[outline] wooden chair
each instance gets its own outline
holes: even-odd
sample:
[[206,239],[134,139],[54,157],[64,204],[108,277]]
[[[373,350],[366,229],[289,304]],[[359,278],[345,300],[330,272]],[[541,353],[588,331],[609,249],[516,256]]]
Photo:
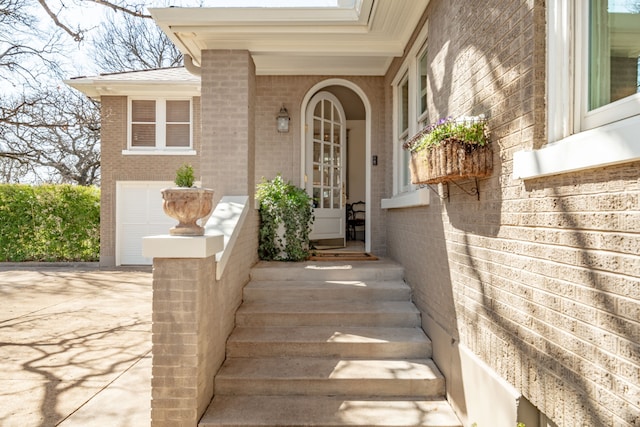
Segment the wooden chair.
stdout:
[[364,233],[366,221],[366,215],[365,211],[366,205],[364,201],[359,201],[351,204],[347,204],[347,236],[348,240],[357,240],[357,232],[360,228],[363,232],[363,236],[362,240],[364,241]]

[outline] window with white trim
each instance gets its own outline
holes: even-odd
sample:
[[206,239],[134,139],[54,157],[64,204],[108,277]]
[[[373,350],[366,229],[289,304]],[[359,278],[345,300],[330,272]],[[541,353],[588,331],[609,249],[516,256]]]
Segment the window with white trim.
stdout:
[[560,0],[548,3],[548,21],[549,25],[548,58],[549,140],[554,141],[575,133],[592,129],[634,116],[640,115],[640,8],[637,0]]
[[536,178],[640,160],[640,100],[639,86],[640,82],[640,12],[637,0],[556,0],[547,3],[547,124],[548,144],[538,150],[524,150],[514,153],[513,176],[518,179]]
[[[393,84],[394,88],[395,121],[394,126],[394,133],[395,157],[394,166],[395,174],[394,193],[398,194],[412,191],[416,189],[411,180],[409,165],[410,159],[410,153],[402,148],[403,144],[411,137],[429,123],[427,103],[428,95],[427,73],[428,69],[426,44],[421,44],[417,44],[410,52]],[[423,41],[426,34],[425,26]]]
[[583,5],[582,15],[585,39],[590,41],[582,48],[587,50],[582,66],[583,76],[586,72],[585,84],[587,97],[583,102],[583,117],[581,130],[589,129],[639,114],[640,107],[640,4],[637,0],[590,0],[588,7]]
[[164,98],[148,99],[129,98],[129,126],[128,149],[132,151],[150,151],[154,150],[181,151],[192,149],[192,103],[190,99],[168,99]]

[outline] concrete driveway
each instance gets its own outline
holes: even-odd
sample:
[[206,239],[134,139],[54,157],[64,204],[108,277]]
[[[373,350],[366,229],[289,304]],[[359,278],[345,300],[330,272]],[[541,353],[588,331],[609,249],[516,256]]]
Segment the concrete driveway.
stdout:
[[88,426],[149,426],[150,412],[151,331],[151,271],[104,271],[91,267],[86,268],[4,266],[0,263],[0,427],[61,426],[65,427]]

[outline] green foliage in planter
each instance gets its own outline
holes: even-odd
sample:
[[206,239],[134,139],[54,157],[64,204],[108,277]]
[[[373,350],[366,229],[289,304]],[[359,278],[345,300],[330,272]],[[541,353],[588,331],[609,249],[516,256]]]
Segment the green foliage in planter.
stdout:
[[37,186],[2,184],[0,188],[0,261],[97,261],[99,257],[100,213],[100,192],[99,188],[67,185],[47,185]]
[[195,180],[194,171],[192,166],[188,164],[184,164],[178,169],[176,173],[175,184],[179,187],[185,187],[189,188],[193,186]]
[[426,127],[403,144],[403,149],[413,152],[425,150],[440,145],[443,141],[452,140],[457,140],[469,145],[483,146],[489,143],[489,136],[487,122],[483,115],[472,117],[461,117],[456,119],[448,117]]
[[[289,182],[284,182],[282,176],[278,175],[271,181],[263,179],[257,187],[256,197],[259,203],[260,222],[259,241],[259,257],[263,260],[300,261],[307,258],[309,254],[309,236],[314,217],[311,197],[301,188],[295,186]],[[284,225],[284,238],[278,236],[278,229],[280,225]]]

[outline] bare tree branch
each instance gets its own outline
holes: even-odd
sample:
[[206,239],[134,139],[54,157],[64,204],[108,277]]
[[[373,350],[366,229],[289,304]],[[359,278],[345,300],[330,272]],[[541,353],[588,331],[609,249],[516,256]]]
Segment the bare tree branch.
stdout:
[[[0,182],[65,182],[86,185],[98,184],[100,180],[100,111],[95,102],[66,87],[54,89],[48,88],[48,84],[58,84],[56,75],[61,77],[61,66],[71,55],[66,53],[65,41],[69,37],[79,45],[92,42],[86,33],[92,28],[83,28],[84,22],[69,22],[67,12],[94,4],[108,8],[117,13],[108,13],[109,18],[98,35],[94,52],[95,61],[106,71],[122,71],[177,66],[182,64],[182,55],[166,36],[150,19],[141,0],[62,0],[58,3],[51,0],[0,0],[0,82],[9,83],[23,91],[5,92],[0,97]],[[33,8],[42,9],[46,15],[39,23],[39,14],[34,12]],[[50,22],[51,31],[43,30],[42,23]]]
[[[143,7],[139,5],[137,7],[133,6],[121,5],[111,1],[103,0],[80,0],[88,3],[92,3],[107,7],[116,12],[120,12],[137,18],[152,19],[151,15],[143,13]],[[56,26],[60,28],[73,38],[77,42],[83,41],[87,30],[78,29],[74,30],[60,20],[57,13],[51,10],[46,0],[38,0],[39,3]]]
[[153,17],[148,14],[144,14],[141,10],[133,9],[130,7],[117,5],[112,2],[103,0],[84,0],[88,2],[91,2],[105,6],[110,8],[115,11],[119,11],[132,16],[140,18],[150,19]]
[[0,173],[10,173],[11,175],[0,176],[2,180],[8,182],[20,171],[23,175],[28,173],[44,181],[53,182],[75,183],[81,185],[99,184],[100,156],[100,124],[99,109],[95,102],[69,89],[60,90],[41,94],[34,98],[17,100],[11,108],[3,107],[3,118],[0,122]]
[[58,15],[51,10],[45,0],[38,0],[38,1],[42,7],[55,24],[57,26],[62,29],[73,38],[77,42],[81,42],[84,38],[84,31],[74,31],[64,24],[58,19]]
[[109,72],[127,71],[168,67],[182,66],[182,54],[162,31],[151,21],[143,20],[125,15],[122,20],[113,17],[103,23],[97,36],[94,40],[93,55],[95,61],[102,71]]

